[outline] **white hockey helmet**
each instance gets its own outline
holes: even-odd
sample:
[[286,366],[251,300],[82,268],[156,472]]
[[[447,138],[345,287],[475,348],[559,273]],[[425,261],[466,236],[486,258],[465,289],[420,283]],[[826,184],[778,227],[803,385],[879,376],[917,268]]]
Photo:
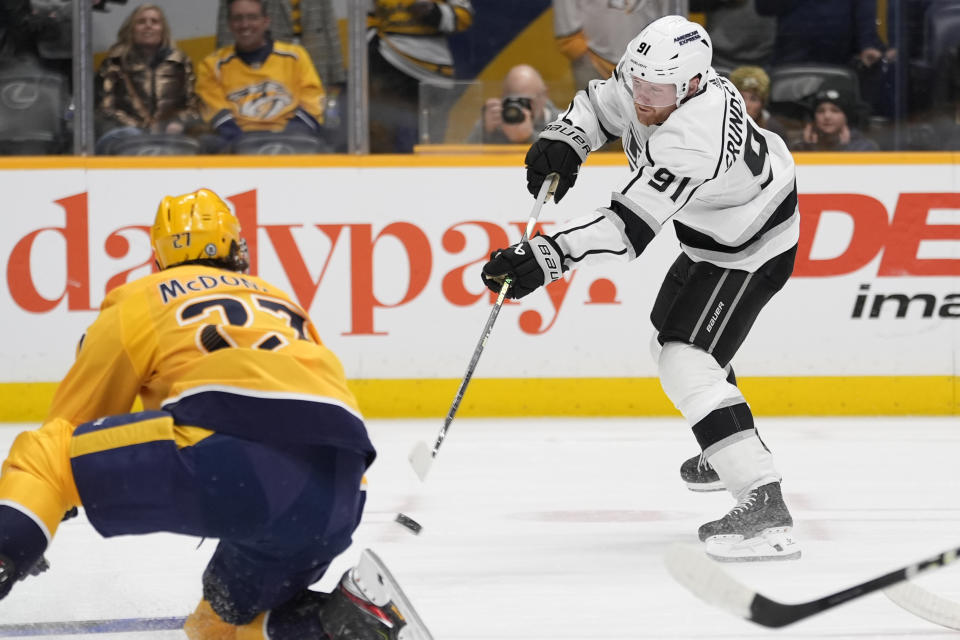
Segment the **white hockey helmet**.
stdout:
[[659,84],[673,84],[676,88],[676,106],[686,97],[690,80],[699,74],[704,80],[712,61],[712,44],[705,28],[680,16],[672,15],[657,19],[646,27],[629,43],[624,57],[628,88],[636,80]]

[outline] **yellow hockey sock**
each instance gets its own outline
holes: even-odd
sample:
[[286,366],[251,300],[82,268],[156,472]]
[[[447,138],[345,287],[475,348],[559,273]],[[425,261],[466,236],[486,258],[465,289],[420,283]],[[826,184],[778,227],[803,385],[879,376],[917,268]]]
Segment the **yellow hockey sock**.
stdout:
[[213,610],[207,600],[202,600],[194,612],[185,620],[184,631],[190,640],[237,640],[237,627],[224,622]]

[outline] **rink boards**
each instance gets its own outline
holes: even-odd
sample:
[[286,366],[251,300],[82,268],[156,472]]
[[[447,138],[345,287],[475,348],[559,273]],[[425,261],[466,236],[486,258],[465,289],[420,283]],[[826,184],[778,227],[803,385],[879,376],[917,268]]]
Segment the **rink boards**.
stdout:
[[[0,159],[0,185],[5,196],[4,232],[0,238],[0,311],[7,337],[0,348],[0,420],[40,420],[55,384],[70,366],[78,340],[108,290],[151,270],[148,229],[161,196],[208,186],[230,200],[242,222],[256,273],[288,291],[309,311],[325,341],[339,354],[367,416],[444,416],[493,303],[479,279],[480,266],[490,250],[518,240],[533,203],[525,188],[521,153],[487,155],[65,159]],[[747,397],[758,413],[786,415],[957,414],[957,324],[960,320],[960,185],[955,154],[809,154],[797,156],[802,238],[793,279],[765,310],[734,362]],[[582,270],[502,310],[463,403],[461,415],[674,415],[659,386],[648,346],[652,331],[647,315],[665,271],[679,250],[669,225],[637,261]],[[610,194],[630,178],[621,155],[596,155],[583,167],[576,186],[559,205],[547,204],[541,214],[542,230],[609,204]]]

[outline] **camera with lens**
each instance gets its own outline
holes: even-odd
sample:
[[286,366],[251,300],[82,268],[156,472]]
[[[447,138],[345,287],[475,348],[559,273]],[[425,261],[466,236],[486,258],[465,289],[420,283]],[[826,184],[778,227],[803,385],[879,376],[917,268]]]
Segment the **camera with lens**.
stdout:
[[522,97],[505,97],[502,102],[502,118],[505,123],[516,124],[523,122],[526,117],[523,109],[528,110],[532,112],[532,102],[530,98]]

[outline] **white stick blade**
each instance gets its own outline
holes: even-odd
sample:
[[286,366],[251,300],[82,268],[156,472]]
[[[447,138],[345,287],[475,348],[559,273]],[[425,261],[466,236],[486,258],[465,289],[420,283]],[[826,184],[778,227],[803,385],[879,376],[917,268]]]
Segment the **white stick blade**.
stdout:
[[745,619],[751,619],[751,605],[756,593],[730,576],[719,564],[707,557],[701,547],[681,544],[672,544],[665,553],[665,563],[669,572],[675,580],[705,602]]
[[895,603],[912,614],[931,622],[950,629],[960,630],[960,603],[937,595],[909,581],[905,581],[883,589],[884,594]]
[[408,459],[414,471],[422,482],[425,480],[433,461],[432,449],[424,441],[419,441],[414,446],[408,455]]

